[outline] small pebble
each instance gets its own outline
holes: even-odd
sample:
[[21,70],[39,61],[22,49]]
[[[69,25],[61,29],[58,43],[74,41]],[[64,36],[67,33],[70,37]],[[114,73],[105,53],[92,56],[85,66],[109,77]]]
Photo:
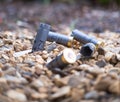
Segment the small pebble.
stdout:
[[7,84],[7,80],[4,78],[0,78],[0,85],[2,83]]
[[3,75],[3,72],[0,68],[0,77],[4,76]]
[[54,77],[54,81],[57,86],[62,86],[67,85],[69,78],[70,77],[65,76],[67,77],[61,78],[60,75],[55,75]]
[[105,55],[105,50],[103,48],[99,47],[98,50],[98,54],[101,55]]
[[96,91],[91,91],[87,93],[86,93],[84,97],[86,99],[98,99],[99,97],[99,93]]
[[61,88],[49,98],[54,99],[64,96],[65,96],[70,94],[71,88],[69,86],[65,86]]
[[114,66],[120,68],[120,62],[119,62]]
[[31,84],[31,86],[38,89],[39,87],[43,87],[44,85],[42,81],[40,80],[34,80]]
[[80,78],[80,76],[73,76],[69,78],[68,85],[72,87],[76,87],[82,82]]
[[110,77],[107,77],[104,73],[103,75],[99,75],[95,83],[95,86],[94,86],[96,90],[103,91],[108,90],[108,89],[110,85],[111,83],[112,85],[112,81]]
[[32,96],[32,98],[37,99],[44,99],[48,97],[49,96],[45,93],[34,93],[30,96]]
[[109,87],[109,91],[118,95],[120,95],[120,80],[113,82]]
[[112,68],[107,71],[110,73],[115,73],[120,74],[120,68]]
[[41,64],[45,63],[44,62],[44,61],[40,55],[36,55],[36,61]]
[[106,66],[106,61],[105,60],[101,60],[97,62],[96,61],[96,65],[100,67],[102,67]]
[[27,98],[24,93],[19,92],[14,90],[8,90],[6,93],[8,97],[14,99],[18,101],[24,102],[27,101]]
[[115,54],[111,52],[107,52],[105,55],[105,59],[106,61],[110,61]]
[[[84,98],[85,90],[83,89],[72,88],[71,93],[71,95],[70,95],[72,99],[72,101],[77,102],[83,98]],[[79,97],[78,98],[78,96],[79,96]]]
[[16,69],[14,67],[10,67],[10,68],[5,71],[4,70],[4,75],[16,75]]
[[114,54],[110,60],[110,63],[115,64],[117,64],[118,60],[117,61],[117,56],[115,55]]
[[26,79],[22,78],[18,78],[13,76],[7,75],[5,77],[7,81],[7,82],[16,83],[20,83],[18,84],[22,83],[27,84],[28,83]]
[[45,61],[48,57],[48,54],[43,54],[42,57]]
[[55,42],[51,43],[53,44],[48,45],[47,49],[48,53],[54,50],[57,46]]
[[117,60],[120,61],[120,54],[116,54]]
[[4,45],[4,43],[2,39],[0,39],[0,47]]

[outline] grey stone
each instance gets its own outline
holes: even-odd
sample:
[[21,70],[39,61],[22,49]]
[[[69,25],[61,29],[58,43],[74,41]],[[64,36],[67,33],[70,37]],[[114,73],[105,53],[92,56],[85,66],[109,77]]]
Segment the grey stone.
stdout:
[[96,61],[96,65],[100,67],[102,67],[106,66],[106,61],[105,60],[101,60],[97,62]]

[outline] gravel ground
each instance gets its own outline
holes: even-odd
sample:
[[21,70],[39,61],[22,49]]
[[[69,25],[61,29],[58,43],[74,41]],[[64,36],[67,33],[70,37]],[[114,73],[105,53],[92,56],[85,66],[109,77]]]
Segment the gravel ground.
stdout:
[[[94,36],[100,41],[104,41],[104,46],[94,53],[93,57],[88,59],[83,58],[68,66],[62,69],[58,69],[58,71],[54,72],[46,68],[46,63],[54,58],[62,51],[67,47],[57,44],[57,47],[49,53],[47,52],[47,48],[51,42],[46,42],[46,49],[41,52],[36,52],[17,57],[13,56],[15,52],[17,52],[31,49],[35,38],[36,29],[39,24],[42,18],[45,18],[45,21],[48,20],[47,22],[53,25],[53,30],[58,31],[62,33],[67,35],[71,34],[71,27],[67,24],[71,24],[71,20],[75,17],[79,17],[79,12],[82,13],[78,10],[71,18],[68,14],[75,8],[74,6],[72,10],[69,10],[67,6],[62,6],[58,11],[54,11],[52,6],[44,6],[45,9],[38,9],[42,7],[37,4],[33,4],[33,9],[30,9],[31,5],[25,6],[25,3],[20,9],[15,5],[13,4],[8,6],[17,9],[3,9],[3,6],[1,6],[1,11],[0,18],[1,16],[0,49],[0,102],[119,102],[120,100],[120,32],[115,30],[119,27],[119,21],[118,17],[120,16],[118,11],[112,12],[114,14],[110,16],[110,19],[116,20],[117,23],[112,23],[116,28],[110,26],[106,19],[112,13],[108,12],[102,15],[96,14],[96,10],[91,11],[95,17],[96,21],[93,23],[96,24],[98,18],[100,23],[103,19],[107,22],[110,29],[106,29],[102,24],[101,27],[105,28],[105,30],[99,31],[99,29],[97,28],[99,32],[93,32],[94,28],[92,21],[89,20],[89,23],[86,19],[87,16],[90,19],[94,17],[87,10],[89,9],[84,8],[84,14],[83,18],[75,18],[78,19],[74,26],[74,27],[86,32],[90,35]],[[59,17],[63,14],[64,16],[63,18],[56,18],[56,16],[61,8],[65,11],[60,13]],[[85,30],[84,29],[80,29],[81,25],[89,28]],[[74,49],[76,55],[79,50],[79,47]],[[15,10],[13,14],[8,14],[12,11],[5,11],[7,10]],[[54,14],[56,19],[52,19],[51,14]],[[50,9],[52,13],[46,12]],[[79,20],[82,20],[82,23],[79,23]],[[83,24],[85,24],[88,22],[88,26]],[[104,11],[98,10],[103,13]],[[46,10],[44,14],[43,10]],[[101,16],[101,20],[99,17],[97,16]],[[90,16],[86,15],[87,14],[90,14]],[[19,6],[23,4],[19,4]],[[13,17],[13,19],[10,18]],[[68,17],[68,19],[65,18]]]

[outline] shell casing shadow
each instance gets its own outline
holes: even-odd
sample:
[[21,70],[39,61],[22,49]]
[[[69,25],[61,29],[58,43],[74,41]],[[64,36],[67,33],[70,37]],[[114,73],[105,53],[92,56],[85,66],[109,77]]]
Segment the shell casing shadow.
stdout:
[[69,37],[65,35],[54,32],[49,32],[48,34],[47,41],[53,42],[54,41],[59,44],[61,44],[68,47],[72,47],[73,39],[73,37]]
[[76,29],[72,31],[72,35],[74,38],[76,40],[84,44],[88,43],[92,43],[96,45],[98,44],[98,40],[94,39],[91,37],[83,33]]
[[50,62],[46,65],[49,69],[59,68],[63,68],[69,64],[71,64],[75,62],[76,60],[76,56],[72,49],[67,48],[63,50],[63,52],[59,55],[55,57],[57,58],[55,58]]
[[94,54],[96,50],[96,46],[92,43],[88,43],[84,45],[81,47],[81,48],[80,52],[82,56],[86,57],[90,57]]

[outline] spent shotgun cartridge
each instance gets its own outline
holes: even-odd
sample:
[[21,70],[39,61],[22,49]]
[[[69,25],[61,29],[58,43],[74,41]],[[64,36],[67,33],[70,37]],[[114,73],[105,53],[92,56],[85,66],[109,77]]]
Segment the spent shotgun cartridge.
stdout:
[[58,68],[62,68],[69,64],[71,64],[75,62],[76,60],[76,56],[73,50],[68,48],[64,49],[62,53],[57,56],[56,55],[56,59],[55,57],[52,61],[47,64],[47,67],[50,69]]
[[76,40],[84,44],[89,43],[93,43],[96,47],[103,46],[103,42],[99,42],[98,40],[91,37],[83,33],[76,29],[72,31],[72,35],[74,38]]
[[51,32],[50,29],[50,25],[43,23],[41,23],[39,28],[37,32],[37,35],[36,35],[32,49],[32,52],[39,51],[39,50],[43,50],[44,49],[44,45],[46,41],[55,42],[59,44],[61,44],[68,47],[72,47],[73,43],[73,37],[69,37],[65,35],[54,32]]
[[47,39],[48,34],[50,29],[50,25],[42,23],[41,23],[39,28],[37,32],[37,35],[36,35],[32,49],[32,52],[39,51],[39,50],[43,50],[44,49],[44,45]]
[[94,53],[96,50],[96,46],[92,43],[88,43],[84,45],[83,45],[80,50],[81,55],[85,57],[91,57]]

